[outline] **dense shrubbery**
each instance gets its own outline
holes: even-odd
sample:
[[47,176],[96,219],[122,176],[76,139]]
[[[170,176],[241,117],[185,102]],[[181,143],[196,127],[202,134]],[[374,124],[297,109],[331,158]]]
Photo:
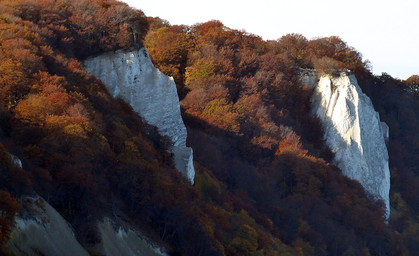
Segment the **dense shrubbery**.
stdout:
[[[416,250],[416,235],[418,204],[417,194],[410,193],[418,183],[417,156],[411,156],[419,144],[409,136],[417,127],[417,98],[411,97],[416,81],[414,77],[408,81],[409,87],[384,76],[377,80],[371,76],[360,54],[336,37],[309,40],[298,34],[287,35],[276,41],[264,41],[259,37],[227,28],[217,20],[193,26],[172,26],[157,18],[145,18],[141,11],[134,11],[118,1],[2,0],[0,5],[0,110],[1,140],[5,147],[0,145],[0,244],[6,240],[19,206],[15,198],[36,192],[48,200],[76,229],[78,238],[86,245],[95,240],[90,228],[92,219],[123,213],[143,232],[182,255],[405,255]],[[299,83],[298,67],[319,69],[332,73],[336,68],[349,69],[357,73],[391,129],[390,154],[392,165],[394,217],[389,227],[384,224],[382,204],[370,201],[359,184],[342,176],[340,170],[327,163],[333,155],[323,142],[320,124],[309,116],[310,90]],[[80,61],[84,57],[105,51],[142,46],[143,40],[155,64],[176,80],[191,144],[195,153],[196,181],[194,186],[186,184],[179,173],[173,170],[173,161],[156,130],[143,122],[124,101],[113,99],[102,84],[85,72]],[[13,165],[6,151],[10,151],[22,158],[24,170]],[[408,100],[401,104],[387,97],[389,90]]]
[[[13,216],[20,209],[14,198],[36,192],[48,200],[75,228],[79,240],[86,245],[96,240],[91,228],[96,223],[89,223],[103,216],[112,216],[123,212],[148,235],[177,252],[186,255],[213,255],[251,253],[258,251],[263,255],[272,255],[272,251],[293,251],[271,234],[269,225],[260,223],[269,223],[266,217],[255,210],[250,215],[246,212],[254,209],[243,200],[228,191],[217,181],[223,195],[219,206],[201,199],[202,192],[184,182],[180,174],[173,169],[173,160],[164,147],[164,141],[153,128],[143,123],[126,103],[112,98],[101,83],[85,72],[80,61],[82,57],[120,48],[137,47],[149,26],[140,11],[134,11],[118,1],[41,1],[1,1],[0,38],[0,106],[1,138],[5,145],[23,161],[24,170],[12,164],[5,148],[1,147],[2,158],[0,188],[1,214],[0,223],[2,247],[13,224]],[[182,66],[176,66],[174,70],[182,74]],[[174,59],[171,63],[177,63],[183,59]],[[83,24],[88,19],[90,25]]]
[[[370,76],[368,62],[363,62],[361,54],[336,37],[308,40],[299,34],[289,34],[276,41],[263,41],[258,37],[224,27],[219,21],[213,21],[179,29],[159,20],[154,19],[155,24],[164,24],[165,33],[177,33],[176,37],[188,37],[189,45],[182,52],[189,52],[183,77],[179,79],[185,87],[178,90],[189,91],[182,103],[189,133],[189,141],[195,152],[196,162],[208,172],[207,177],[215,177],[225,185],[227,189],[243,198],[272,221],[275,233],[281,240],[308,255],[376,255],[383,251],[390,254],[406,255],[406,246],[413,252],[415,247],[409,247],[410,242],[400,243],[401,239],[383,224],[382,205],[374,205],[356,184],[341,176],[340,171],[327,164],[322,158],[329,162],[332,155],[321,139],[322,133],[319,123],[309,116],[310,91],[298,82],[298,68],[316,68],[319,72],[333,73],[343,69],[351,71],[362,77]],[[218,199],[216,186],[210,189],[206,186],[200,189],[209,193],[205,198]],[[160,42],[148,36],[147,46],[151,48],[159,46]],[[169,64],[151,55],[155,64],[159,67]],[[391,156],[391,161],[400,161]],[[415,133],[409,132],[410,137]]]

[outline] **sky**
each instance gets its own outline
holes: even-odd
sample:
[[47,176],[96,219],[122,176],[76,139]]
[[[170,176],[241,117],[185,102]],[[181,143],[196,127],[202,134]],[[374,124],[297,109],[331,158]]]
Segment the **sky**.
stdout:
[[264,40],[275,40],[289,33],[299,33],[310,39],[331,36],[338,36],[362,54],[364,58],[371,62],[374,74],[389,73],[393,78],[405,79],[414,74],[419,74],[419,0],[354,0],[350,1],[334,0],[211,0],[204,1],[190,0],[123,0],[130,5],[141,10],[148,16],[159,17],[168,21],[173,25],[183,24],[190,25],[216,19],[221,21],[225,26],[261,36]]

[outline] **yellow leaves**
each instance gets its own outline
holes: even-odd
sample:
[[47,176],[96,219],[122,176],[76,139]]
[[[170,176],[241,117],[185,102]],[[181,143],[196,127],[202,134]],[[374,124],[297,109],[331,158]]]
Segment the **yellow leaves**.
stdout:
[[202,88],[209,89],[214,86],[218,84],[225,86],[235,81],[233,77],[234,69],[231,60],[225,59],[220,56],[210,47],[202,50],[207,56],[203,57],[195,56],[199,58],[194,61],[195,57],[191,57],[193,64],[186,68],[185,77],[185,85],[191,89]]
[[88,122],[86,117],[76,117],[70,116],[63,114],[65,115],[51,115],[46,117],[45,120],[45,127],[46,127],[53,130],[56,129],[61,129],[68,125],[72,124],[76,124],[80,125],[84,129],[89,130],[90,125],[87,125]]
[[201,172],[197,173],[197,174],[195,178],[195,186],[202,194],[204,200],[210,201],[216,199],[221,195],[222,191],[218,181],[211,177],[207,172],[203,171],[201,174]]
[[18,118],[22,121],[29,124],[33,125],[38,126],[42,125],[45,121],[46,115],[44,114],[46,111],[46,107],[43,101],[42,102],[43,97],[38,95],[30,95],[24,100],[20,101],[15,110],[16,116]]
[[242,253],[242,255],[251,255],[255,253],[257,248],[258,248],[258,238],[256,230],[250,226],[246,224],[243,225],[238,228],[237,232],[237,236],[232,240],[232,244],[236,249]]
[[240,126],[239,119],[240,115],[236,112],[235,113],[234,107],[230,104],[224,99],[215,99],[208,103],[205,108],[202,114],[209,122],[221,128],[235,133],[240,135]]
[[45,126],[48,130],[53,131],[61,131],[65,134],[71,136],[83,138],[88,138],[88,134],[93,131],[91,124],[86,117],[77,117],[65,115],[61,115],[59,116],[48,116],[46,119]]
[[20,85],[19,84],[24,76],[24,71],[21,63],[12,59],[3,59],[0,63],[0,85],[3,86],[10,86],[8,87]]
[[229,105],[225,99],[216,99],[214,100],[213,100],[207,104],[203,112],[204,117],[205,116],[208,116],[226,113],[232,111],[232,107],[230,104]]
[[63,130],[64,134],[71,135],[71,136],[87,138],[87,137],[83,128],[78,124],[70,124],[66,126],[65,126]]
[[125,152],[129,152],[133,154],[139,154],[139,150],[137,146],[133,140],[126,140],[124,143],[124,150]]
[[249,223],[253,225],[256,225],[256,221],[250,216],[249,215],[247,211],[243,209],[242,208],[239,214],[240,218],[247,223]]
[[93,129],[89,121],[89,114],[82,103],[86,100],[77,93],[68,94],[63,86],[67,82],[63,77],[55,76],[51,76],[45,72],[40,72],[34,75],[35,82],[32,88],[32,93],[28,95],[25,99],[20,101],[15,110],[16,117],[25,123],[35,126],[41,126],[46,128],[51,132],[56,131],[60,131],[66,135],[87,138],[87,136]]
[[18,105],[16,109],[16,115],[24,122],[28,123],[32,125],[37,125],[42,126],[47,120],[60,115],[64,112],[70,101],[68,94],[64,93],[54,93],[47,96],[35,94],[31,94],[25,99],[21,101]]
[[195,89],[188,93],[181,103],[182,107],[186,109],[188,113],[194,114],[195,116],[199,116],[199,114],[195,114],[202,112],[210,101],[221,98],[228,98],[228,89],[220,85],[215,85],[210,88],[206,89],[202,88]]
[[193,46],[193,41],[191,37],[182,31],[177,31],[173,29],[167,27],[163,27],[149,33],[146,38],[145,44],[153,58],[159,61],[171,61],[173,65],[177,61],[175,60],[180,60],[190,51]]
[[185,85],[192,88],[206,87],[208,80],[215,77],[216,71],[216,69],[214,61],[212,60],[199,59],[199,60],[195,62],[193,66],[189,67],[186,68],[185,81]]
[[194,41],[192,37],[180,29],[171,29],[167,27],[163,27],[151,32],[146,35],[145,45],[155,65],[164,73],[174,77],[177,83],[179,83],[183,80],[182,75],[186,66],[187,57],[194,45]]

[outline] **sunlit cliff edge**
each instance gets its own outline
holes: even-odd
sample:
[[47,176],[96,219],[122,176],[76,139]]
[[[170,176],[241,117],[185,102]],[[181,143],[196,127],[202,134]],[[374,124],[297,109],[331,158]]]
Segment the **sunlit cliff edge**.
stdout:
[[390,181],[389,160],[388,153],[385,141],[387,140],[389,135],[388,126],[380,120],[379,114],[375,110],[369,97],[363,93],[357,82],[355,75],[349,72],[342,72],[337,75],[319,75],[314,71],[305,71],[302,75],[302,83],[307,85],[314,90],[311,102],[312,114],[320,119],[323,127],[325,141],[335,155],[334,159],[334,163],[342,169],[344,175],[359,181],[364,188],[376,199],[383,199],[386,209],[386,218],[390,217],[390,206],[389,199]]
[[170,150],[174,155],[175,166],[193,185],[194,181],[195,172],[193,164],[193,152],[192,148],[186,146],[187,132],[180,111],[179,99],[173,78],[167,76],[154,67],[144,47],[140,49],[129,51],[119,51],[107,53],[88,59],[84,62],[86,70],[101,80],[107,87],[109,91],[115,98],[120,97],[130,104],[136,112],[150,124],[156,126],[160,134],[164,136],[168,136],[173,144]]

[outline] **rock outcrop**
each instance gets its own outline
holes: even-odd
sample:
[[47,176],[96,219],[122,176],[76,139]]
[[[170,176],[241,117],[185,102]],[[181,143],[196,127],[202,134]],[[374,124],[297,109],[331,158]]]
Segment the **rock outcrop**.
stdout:
[[22,205],[25,209],[23,214],[27,216],[20,216],[15,218],[16,225],[6,246],[7,250],[10,255],[27,255],[66,256],[81,255],[79,256],[89,255],[86,250],[82,247],[76,239],[70,225],[64,220],[60,214],[43,199],[39,197],[32,197],[23,199]]
[[[24,209],[15,218],[15,226],[6,245],[6,250],[9,255],[21,255],[36,256],[40,255],[51,256],[71,256],[75,255],[79,256],[90,255],[76,238],[71,227],[58,212],[40,196],[22,198],[21,203]],[[118,255],[135,256],[167,256],[165,249],[156,245],[133,228],[123,228],[119,225],[117,225],[108,218],[104,218],[103,221],[98,221],[96,231],[99,241],[97,244],[88,246],[89,251],[95,255],[114,256]]]
[[22,168],[22,163],[20,159],[16,156],[10,153],[8,153],[9,156],[13,164],[17,167]]
[[318,77],[316,72],[312,71],[304,71],[302,74],[302,83],[314,89],[312,100],[312,111],[321,121],[324,131],[324,137],[327,144],[335,154],[334,163],[342,170],[344,175],[359,181],[364,188],[376,199],[383,199],[386,209],[386,217],[388,218],[390,214],[389,196],[390,182],[390,176],[388,158],[388,153],[385,142],[389,135],[388,126],[384,123],[380,122],[379,114],[375,111],[370,98],[362,92],[354,75],[347,72],[342,72],[337,76],[325,75]]
[[173,78],[166,76],[153,66],[146,49],[142,48],[138,50],[111,52],[87,59],[84,63],[86,70],[101,80],[106,86],[111,94],[115,97],[119,97],[123,99],[132,106],[134,110],[148,123],[157,127],[160,134],[169,137],[173,145],[170,150],[174,155],[175,167],[193,184],[195,173],[193,163],[193,153],[192,149],[186,146],[187,131],[181,116],[179,100],[176,87]]
[[132,228],[123,228],[115,224],[109,219],[105,217],[103,221],[98,223],[98,231],[101,238],[101,242],[95,246],[95,251],[99,252],[101,255],[112,256],[117,256],[121,255],[130,256],[167,256],[163,249],[156,246],[153,246],[151,242],[147,240]]

